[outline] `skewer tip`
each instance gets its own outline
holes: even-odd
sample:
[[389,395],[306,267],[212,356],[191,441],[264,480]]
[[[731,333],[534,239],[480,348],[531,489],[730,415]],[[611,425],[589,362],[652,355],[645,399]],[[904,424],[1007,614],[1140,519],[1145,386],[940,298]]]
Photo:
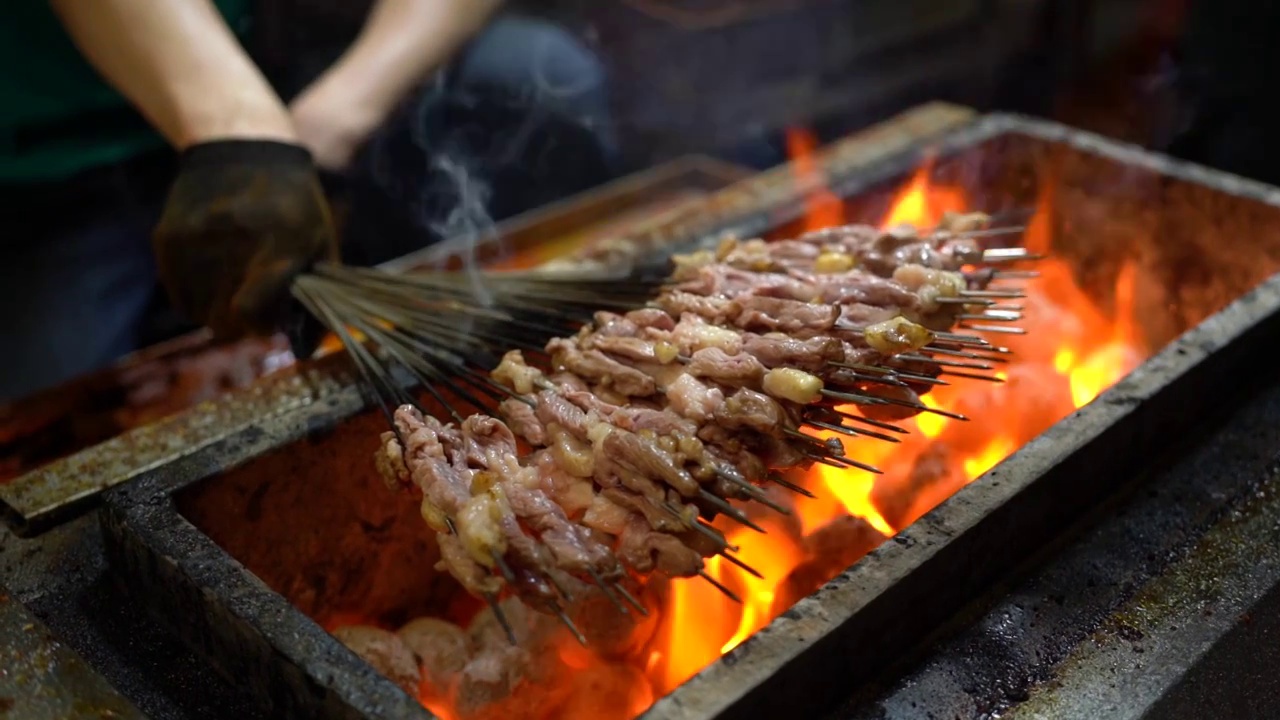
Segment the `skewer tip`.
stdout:
[[764,576],[754,568],[729,553],[722,551],[720,554],[721,557],[740,568],[749,574],[759,579],[764,579]]
[[698,576],[707,581],[727,597],[738,604],[744,603],[741,598],[731,590],[710,575],[704,569],[698,571]]
[[562,624],[566,626],[578,642],[584,647],[588,647],[588,643],[585,637],[572,621],[562,607],[557,602],[552,602],[550,606],[554,613],[558,618]]
[[513,646],[517,646],[518,642],[513,629],[509,621],[495,596],[491,594],[486,594],[484,598],[491,610],[495,618],[503,629],[508,639],[509,643]]
[[643,616],[647,617],[649,613],[645,606],[641,603],[619,582],[614,582],[613,587],[624,600],[634,608]]
[[602,593],[615,607],[621,614],[629,614],[629,610],[613,592],[597,571],[593,568],[588,568],[588,572],[592,579],[594,584],[599,588]]

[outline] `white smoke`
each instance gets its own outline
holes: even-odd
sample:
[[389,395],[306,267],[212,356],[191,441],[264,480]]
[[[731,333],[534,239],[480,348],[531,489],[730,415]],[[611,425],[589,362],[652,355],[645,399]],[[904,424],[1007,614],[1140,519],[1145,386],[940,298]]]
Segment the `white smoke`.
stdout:
[[453,182],[457,200],[444,220],[431,223],[431,228],[443,238],[462,243],[467,251],[463,258],[463,267],[470,283],[474,298],[483,305],[491,306],[494,300],[484,283],[478,256],[479,246],[497,241],[497,229],[487,208],[490,189],[460,162],[446,155],[437,155],[430,160],[433,167],[441,171]]
[[[565,105],[563,101],[591,91],[604,80],[599,75],[566,73],[556,60],[556,37],[548,33],[538,38],[528,69],[528,79],[522,88],[503,97],[483,99],[464,88],[449,87],[443,74],[437,77],[433,90],[420,95],[411,110],[412,120],[407,123],[411,142],[421,154],[428,186],[415,188],[390,172],[389,159],[384,153],[374,153],[374,173],[388,189],[399,187],[404,195],[418,209],[417,222],[446,241],[463,246],[463,264],[476,302],[491,306],[495,298],[486,286],[479,258],[481,245],[495,246],[501,242],[491,211],[493,191],[486,179],[503,168],[523,165],[532,177],[553,171],[544,166],[554,151],[554,137],[538,138],[546,146],[529,153],[534,135],[547,123],[552,108]],[[488,101],[508,104],[506,109],[522,118],[517,127],[504,132],[461,126],[442,127],[428,116],[449,102],[463,108]],[[588,129],[597,124],[594,117],[562,118]],[[441,215],[441,198],[448,211]]]

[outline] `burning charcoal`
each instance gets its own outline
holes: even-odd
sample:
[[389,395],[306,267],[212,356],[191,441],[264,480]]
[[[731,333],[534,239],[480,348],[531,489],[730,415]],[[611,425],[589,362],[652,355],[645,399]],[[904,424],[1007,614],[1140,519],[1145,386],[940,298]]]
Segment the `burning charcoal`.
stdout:
[[130,406],[135,407],[153,405],[163,401],[171,389],[173,377],[173,367],[157,360],[134,366],[123,368],[117,376],[118,381],[127,388],[127,401]]
[[417,660],[408,646],[394,633],[371,626],[352,625],[339,628],[332,633],[335,638],[363,659],[376,670],[394,682],[412,696],[417,696],[421,678]]
[[487,608],[477,615],[468,630],[473,653],[459,674],[454,689],[454,704],[460,720],[521,720],[547,717],[568,691],[570,683],[566,681],[566,668],[556,652],[555,640],[563,630],[555,618],[533,611],[514,597],[503,601],[500,606],[517,639],[517,645],[512,645],[491,609]]
[[436,618],[424,617],[411,621],[396,633],[417,658],[422,677],[435,691],[442,692],[448,688],[455,677],[465,666],[471,654],[471,641],[465,630],[455,624]]
[[524,717],[539,717],[536,715],[508,714],[510,703],[505,703],[525,679],[526,672],[533,664],[532,656],[525,649],[508,645],[494,645],[480,652],[465,665],[460,674],[455,692],[455,707],[460,717],[469,720],[477,718]]
[[[616,598],[612,600],[597,588],[583,586],[582,592],[574,592],[579,599],[570,610],[571,619],[586,638],[592,651],[602,658],[621,658],[640,648],[652,637],[657,625],[657,615],[642,616],[632,608],[626,615],[619,612]],[[627,581],[626,585],[629,592],[637,598],[642,594],[637,583]]]
[[[499,603],[503,615],[513,631],[518,645],[535,651],[549,645],[561,626],[555,617],[534,611],[514,597],[510,597]],[[476,652],[481,652],[486,648],[505,645],[509,645],[509,639],[502,625],[491,608],[486,607],[476,615],[468,629],[472,646]]]
[[227,391],[247,387],[258,378],[293,362],[286,340],[281,336],[268,339],[250,339],[203,349],[198,353],[162,359],[123,371],[119,379],[127,386],[127,406],[117,411],[119,421],[127,428],[155,421],[200,402],[211,399]]
[[865,520],[855,516],[844,516],[822,528],[806,539],[806,544],[813,558],[833,569],[832,576],[845,569],[883,542],[886,538]]
[[640,670],[628,664],[614,663],[596,663],[574,672],[572,692],[567,700],[555,713],[556,720],[592,720],[609,717],[632,717],[645,709],[652,703],[653,695],[648,680]]
[[[954,492],[950,478],[958,474],[955,455],[947,444],[934,441],[917,457],[905,482],[889,483],[877,483],[872,492],[872,502],[881,510],[887,521],[895,527],[904,527],[915,519],[912,515],[927,510],[928,506],[920,507],[920,498],[938,496],[938,501]],[[933,488],[940,485],[948,486],[942,491],[934,493]]]
[[869,418],[882,421],[898,421],[918,415],[923,406],[917,393],[906,387],[876,388],[875,394],[902,404],[889,404],[865,406],[861,407],[862,413]]
[[862,518],[851,516],[843,516],[809,536],[805,542],[811,558],[793,569],[781,586],[774,604],[775,614],[780,614],[800,599],[806,597],[882,543],[886,538]]
[[[771,504],[788,510],[788,514],[784,515],[761,503],[750,503],[745,505],[745,512],[748,518],[758,523],[768,524],[770,533],[778,532],[789,538],[799,538],[803,536],[801,517],[795,512],[796,494],[774,483],[767,483],[762,488],[764,496]],[[795,477],[785,478],[793,482],[804,482],[800,473],[794,473]]]

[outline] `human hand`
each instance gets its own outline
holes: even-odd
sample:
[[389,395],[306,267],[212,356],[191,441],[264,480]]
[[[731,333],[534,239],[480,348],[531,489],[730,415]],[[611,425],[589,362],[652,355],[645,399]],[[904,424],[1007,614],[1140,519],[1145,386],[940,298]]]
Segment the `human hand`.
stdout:
[[289,110],[299,141],[310,150],[318,167],[329,172],[342,173],[349,167],[353,159],[382,121],[382,113],[369,111],[363,103],[349,96],[344,96],[335,82],[323,80],[305,91],[289,105]]
[[267,335],[287,321],[290,281],[319,260],[337,260],[337,243],[330,212],[309,152],[300,146],[273,141],[225,140],[197,144],[186,150],[153,239],[159,274],[177,309],[195,321],[208,325],[220,337],[232,338],[248,334]]

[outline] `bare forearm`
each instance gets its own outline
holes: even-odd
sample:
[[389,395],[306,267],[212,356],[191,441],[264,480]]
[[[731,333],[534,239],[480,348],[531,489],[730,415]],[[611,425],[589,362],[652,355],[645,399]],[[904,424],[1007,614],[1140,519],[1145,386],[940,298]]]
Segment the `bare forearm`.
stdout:
[[313,89],[318,92],[326,92],[325,88],[332,88],[379,119],[389,114],[408,92],[435,70],[444,65],[465,42],[483,28],[487,20],[501,4],[501,0],[378,0],[358,39],[337,64],[318,80]]
[[104,78],[127,97],[174,146],[180,148],[205,140],[239,137],[290,141],[296,138],[288,112],[241,46],[209,0],[49,0],[79,49]]

